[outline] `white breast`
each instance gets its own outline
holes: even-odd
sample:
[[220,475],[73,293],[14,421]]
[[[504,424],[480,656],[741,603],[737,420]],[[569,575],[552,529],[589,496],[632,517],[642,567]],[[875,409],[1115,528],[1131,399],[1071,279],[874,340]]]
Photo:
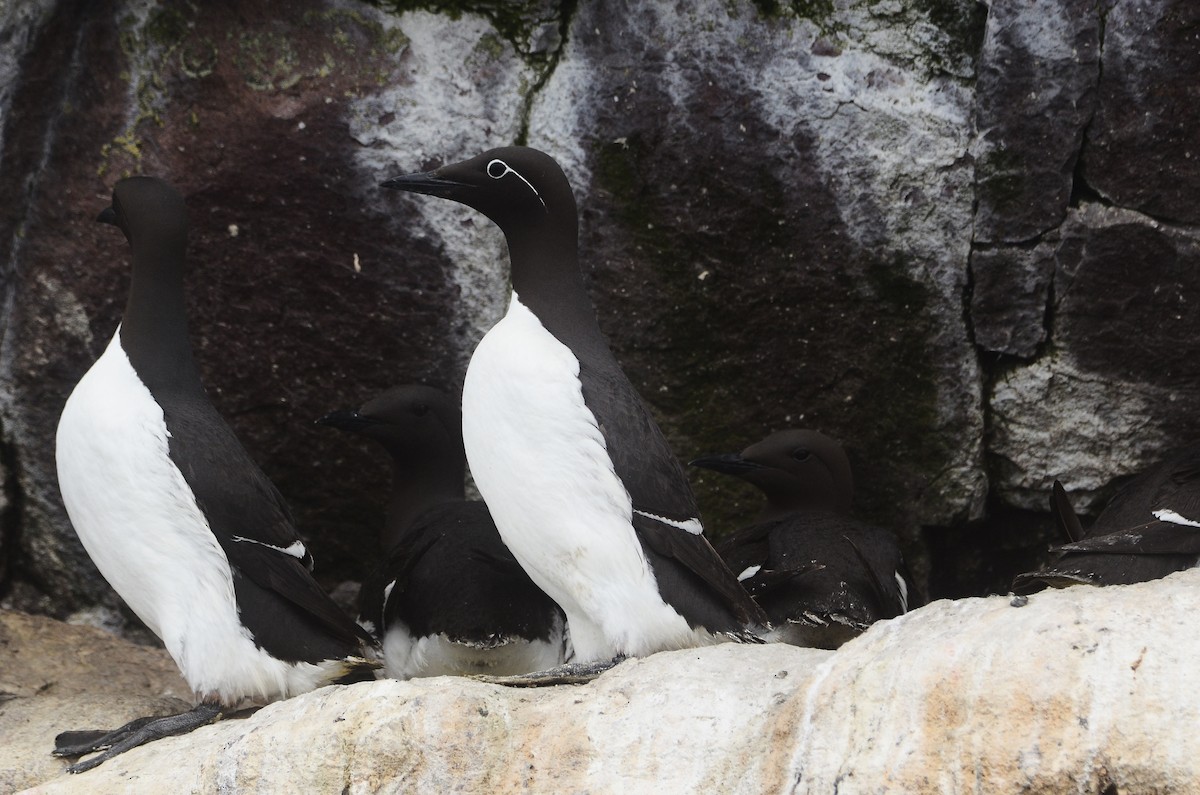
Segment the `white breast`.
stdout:
[[562,623],[551,631],[548,640],[528,640],[521,638],[507,638],[485,646],[456,642],[443,634],[415,637],[403,622],[391,622],[384,636],[383,649],[386,674],[392,678],[403,679],[449,675],[469,676],[476,675],[511,676],[547,670],[564,662],[564,643]]
[[706,642],[690,629],[686,621],[659,596],[654,578],[631,524],[632,507],[629,495],[613,469],[594,416],[584,403],[579,377],[579,363],[572,351],[551,335],[513,293],[507,315],[482,339],[468,366],[463,393],[463,436],[471,471],[503,539],[527,573],[566,613],[577,662],[607,659],[617,654],[639,655]]
[[60,488],[70,520],[96,567],[145,624],[160,637],[191,687],[203,696],[216,695],[229,704],[246,697],[267,700],[314,688],[323,677],[322,666],[284,663],[259,650],[238,618],[230,567],[182,475],[168,456],[168,435],[162,411],[136,373],[119,343],[119,330],[104,353],[78,383],[64,407],[57,431],[56,454]]

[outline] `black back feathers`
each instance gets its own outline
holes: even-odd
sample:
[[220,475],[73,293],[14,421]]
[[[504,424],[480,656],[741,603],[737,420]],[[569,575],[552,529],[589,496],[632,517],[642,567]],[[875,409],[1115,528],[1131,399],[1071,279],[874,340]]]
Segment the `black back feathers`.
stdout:
[[554,602],[534,585],[504,545],[484,503],[464,499],[465,459],[461,435],[461,417],[457,402],[439,390],[414,384],[391,389],[354,411],[333,412],[319,422],[376,440],[389,454],[394,475],[386,521],[380,539],[386,558],[364,589],[361,617],[384,632],[399,626],[416,638],[442,634],[453,641],[481,648],[517,639],[550,641],[562,626],[561,614]]
[[756,485],[768,499],[757,520],[730,535],[717,548],[745,587],[768,613],[778,639],[802,645],[835,648],[876,621],[901,615],[910,608],[911,583],[894,533],[859,521],[847,515],[853,490],[849,463],[839,443],[822,434],[807,430],[780,431],[736,454],[704,456],[691,464],[729,474]]
[[1113,585],[1147,581],[1196,566],[1200,558],[1200,446],[1194,445],[1178,451],[1134,478],[1115,494],[1091,527],[1084,531],[1060,483],[1055,482],[1051,502],[1051,509],[1068,542],[1054,549],[1052,560],[1040,570],[1017,575],[1012,586],[1018,593],[1035,591],[1046,585],[1060,587],[1074,584]]

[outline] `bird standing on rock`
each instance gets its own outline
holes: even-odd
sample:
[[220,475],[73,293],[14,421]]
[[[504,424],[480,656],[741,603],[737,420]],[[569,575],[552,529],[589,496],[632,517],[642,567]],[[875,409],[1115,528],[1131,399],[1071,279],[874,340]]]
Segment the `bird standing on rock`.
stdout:
[[554,602],[533,584],[503,544],[484,503],[465,499],[465,464],[459,406],[444,392],[427,386],[409,385],[389,390],[354,411],[333,412],[318,422],[376,440],[389,453],[392,463],[392,492],[380,541],[386,558],[378,576],[366,584],[360,622],[379,629],[387,674],[396,678],[447,675],[518,675],[551,668],[565,661],[564,617]]
[[369,637],[331,601],[310,574],[311,560],[280,494],[251,459],[205,395],[189,339],[183,292],[188,213],[180,194],[160,179],[136,176],[116,183],[112,204],[97,219],[120,227],[132,248],[133,274],[122,320],[108,347],[75,387],[64,408],[57,428],[56,455],[60,490],[72,525],[98,569],[149,629],[159,637],[202,703],[183,715],[140,719],[112,732],[67,732],[57,737],[55,755],[73,757],[104,749],[104,753],[68,768],[73,772],[84,771],[119,753],[158,737],[188,732],[247,700],[260,702],[289,697],[328,684],[372,679],[376,666],[359,656]]
[[768,499],[756,520],[724,540],[717,548],[743,584],[766,611],[774,628],[768,639],[806,646],[834,648],[865,630],[871,623],[908,612],[911,583],[894,533],[849,517],[853,488],[852,469],[840,443],[816,431],[795,429],[776,432],[739,453],[708,456],[691,461],[691,465],[733,475],[758,487]]
[[1078,584],[1119,585],[1153,580],[1200,565],[1200,445],[1192,445],[1181,450],[1137,476],[1116,493],[1088,530],[1084,531],[1061,483],[1055,480],[1051,501],[1051,510],[1069,543],[1055,549],[1054,559],[1039,571],[1020,574],[1014,580],[1014,592],[1028,593],[1047,585],[1061,587]]
[[585,289],[578,259],[577,205],[565,175],[553,158],[535,149],[507,146],[430,172],[389,179],[383,187],[448,198],[476,209],[498,225],[506,237],[510,256],[512,291],[507,313],[481,340],[470,361],[463,389],[463,438],[470,468],[506,545],[532,579],[556,601],[566,614],[576,662],[602,666],[610,659],[752,637],[747,630],[765,618],[703,536],[696,503],[682,469],[649,412],[608,348]]

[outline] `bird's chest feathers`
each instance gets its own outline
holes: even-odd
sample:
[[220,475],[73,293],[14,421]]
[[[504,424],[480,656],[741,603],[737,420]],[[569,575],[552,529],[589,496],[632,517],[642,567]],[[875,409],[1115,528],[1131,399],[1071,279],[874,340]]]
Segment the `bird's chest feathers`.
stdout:
[[[567,346],[558,341],[514,295],[507,316],[483,338],[469,366],[463,393],[463,437],[472,471],[491,509],[507,536],[530,524],[522,519],[529,515],[554,516],[561,512],[597,512],[629,520],[632,511],[628,493],[615,473],[595,417],[585,403],[579,378],[579,361]],[[556,544],[553,555],[575,554]]]
[[57,461],[61,491],[72,522],[87,551],[107,579],[161,638],[172,605],[163,597],[178,583],[215,578],[218,591],[231,593],[227,563],[194,499],[191,489],[169,455],[169,434],[161,409],[139,377],[115,339],[79,383],[64,408],[57,434]]
[[[169,434],[162,409],[139,378],[114,337],[113,341],[75,388],[64,409],[58,432],[60,466],[66,464],[72,477],[69,485],[86,485],[92,481],[111,484],[116,479],[136,486],[142,480],[165,478],[174,480],[179,471],[169,457]],[[138,488],[136,493],[152,500],[153,495],[145,488]]]
[[[481,341],[469,365],[464,385],[464,431],[473,437],[469,445],[477,448],[519,443],[545,454],[558,447],[575,447],[580,437],[599,437],[595,419],[584,403],[579,376],[580,364],[573,352],[551,334],[514,294],[507,314]],[[489,426],[501,436],[488,431]]]

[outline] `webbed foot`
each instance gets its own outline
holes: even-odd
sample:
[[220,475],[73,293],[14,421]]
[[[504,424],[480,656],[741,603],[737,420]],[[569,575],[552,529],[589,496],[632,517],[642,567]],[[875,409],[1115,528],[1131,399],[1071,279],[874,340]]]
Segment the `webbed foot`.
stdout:
[[128,750],[164,737],[185,734],[222,717],[223,709],[218,703],[203,703],[187,712],[167,716],[138,718],[113,731],[91,730],[62,732],[55,739],[55,748],[51,754],[58,757],[76,757],[101,750],[98,755],[76,763],[67,768],[68,773],[80,773],[91,769]]

